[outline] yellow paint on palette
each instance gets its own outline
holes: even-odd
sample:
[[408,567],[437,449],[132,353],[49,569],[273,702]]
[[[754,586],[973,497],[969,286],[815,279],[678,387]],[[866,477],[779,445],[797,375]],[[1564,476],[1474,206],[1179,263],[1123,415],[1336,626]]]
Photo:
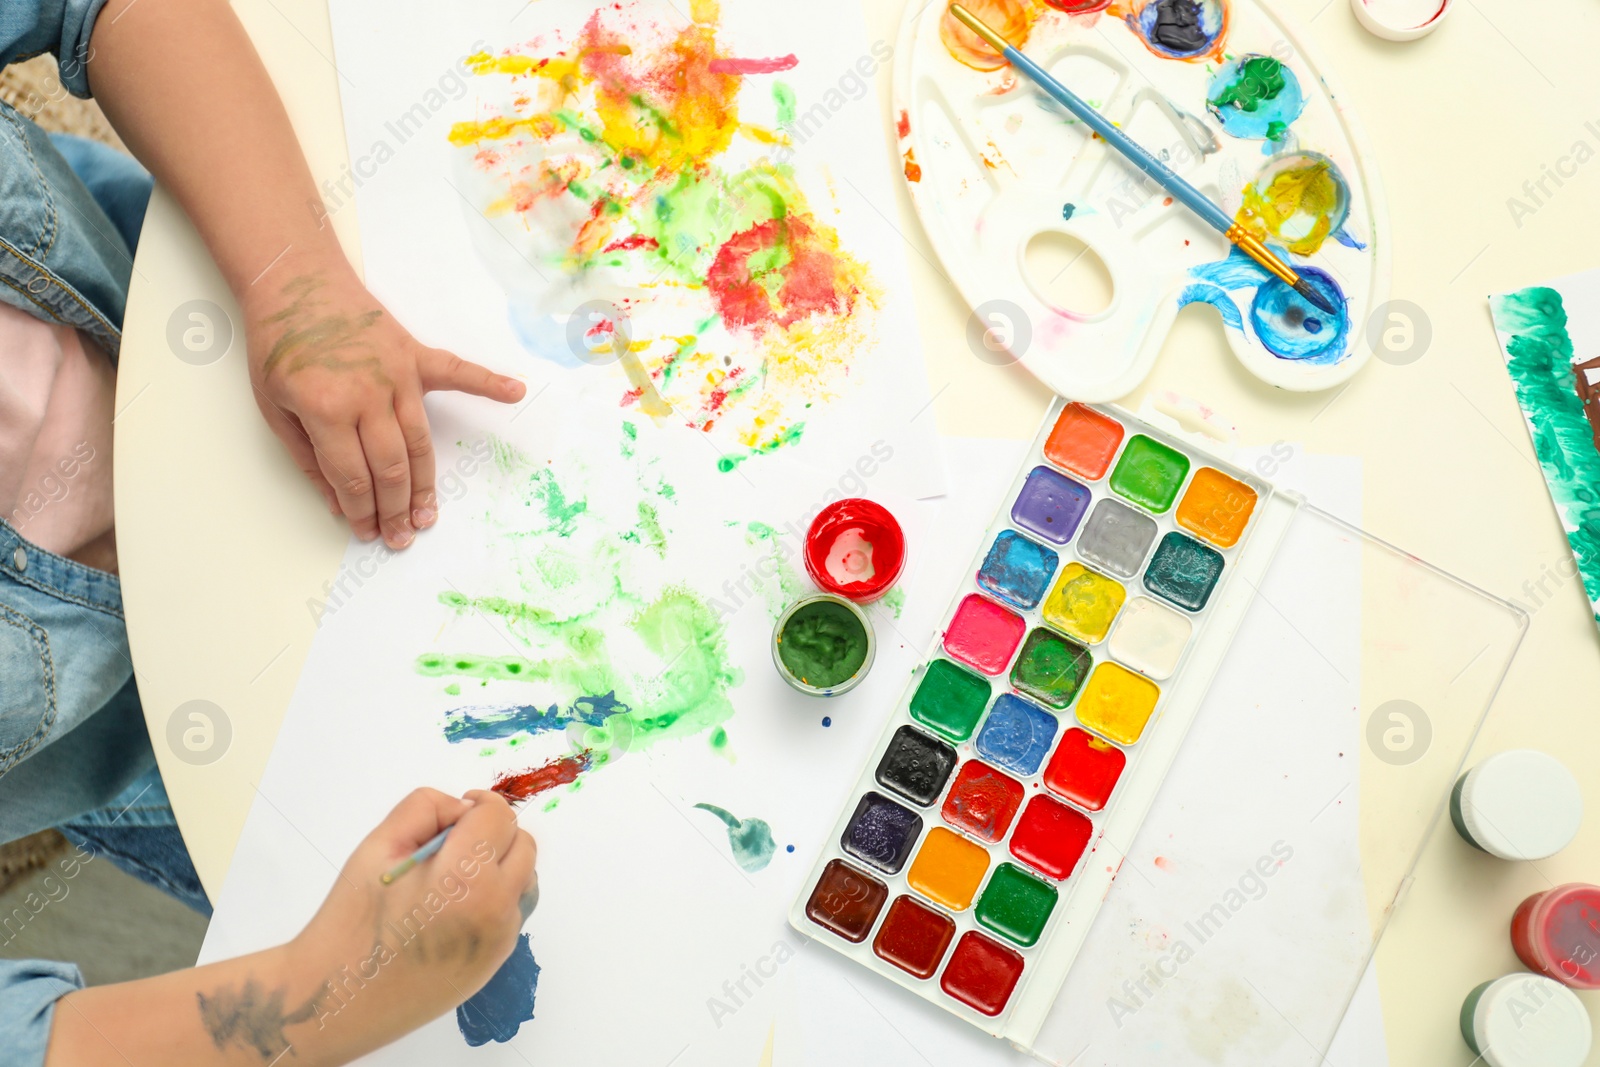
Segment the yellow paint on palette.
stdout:
[[943,827],[931,829],[907,874],[909,886],[933,902],[953,911],[960,911],[969,907],[986,872],[988,864],[988,853],[986,849]]
[[1042,609],[1042,615],[1048,624],[1068,635],[1089,644],[1097,643],[1105,638],[1126,598],[1126,592],[1121,583],[1090,570],[1075,562],[1064,567],[1060,577]]
[[1139,740],[1157,704],[1159,689],[1156,684],[1110,661],[1104,661],[1096,667],[1083,691],[1076,708],[1076,717],[1083,726],[1119,743],[1131,745]]
[[1238,542],[1248,523],[1258,498],[1256,491],[1246,484],[1214,468],[1202,467],[1194,475],[1176,512],[1176,520],[1179,525],[1222,548],[1230,548]]

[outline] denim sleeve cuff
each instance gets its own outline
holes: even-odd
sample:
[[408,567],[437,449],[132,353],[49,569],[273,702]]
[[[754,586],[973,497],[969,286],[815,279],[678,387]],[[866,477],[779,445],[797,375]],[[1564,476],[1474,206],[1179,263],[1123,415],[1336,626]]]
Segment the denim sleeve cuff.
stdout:
[[0,960],[0,1048],[11,1048],[4,1061],[17,1067],[42,1067],[49,1041],[54,1007],[59,998],[84,986],[78,967],[71,964],[39,960]]
[[65,0],[58,54],[59,73],[63,86],[73,95],[84,99],[91,96],[86,65],[93,55],[90,40],[97,19],[107,0]]

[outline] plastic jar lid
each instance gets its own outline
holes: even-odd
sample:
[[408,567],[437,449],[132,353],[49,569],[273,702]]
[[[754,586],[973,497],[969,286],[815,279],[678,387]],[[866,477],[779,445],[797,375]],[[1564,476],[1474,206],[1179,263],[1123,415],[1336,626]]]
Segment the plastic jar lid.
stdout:
[[1511,924],[1512,943],[1518,956],[1530,969],[1576,989],[1600,990],[1600,886],[1572,883],[1530,896],[1517,910]]
[[1493,755],[1470,770],[1459,780],[1451,797],[1451,816],[1456,828],[1469,843],[1490,854],[1506,860],[1536,860],[1550,857],[1573,840],[1582,821],[1583,803],[1580,787],[1570,771],[1556,758],[1534,750],[1514,750]]
[[1359,23],[1371,33],[1389,40],[1402,41],[1415,40],[1434,31],[1454,6],[1454,0],[1351,0],[1352,7]]
[[1582,1067],[1591,1049],[1592,1029],[1588,1012],[1576,994],[1561,984],[1538,974],[1516,973],[1475,988],[1464,1003],[1461,1016],[1461,1031],[1469,1047],[1490,1067]]

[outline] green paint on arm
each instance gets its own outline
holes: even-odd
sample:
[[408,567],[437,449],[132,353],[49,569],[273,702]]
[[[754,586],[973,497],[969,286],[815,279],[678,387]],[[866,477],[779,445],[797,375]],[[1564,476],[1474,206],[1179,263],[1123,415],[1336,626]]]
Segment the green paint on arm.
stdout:
[[775,844],[769,824],[764,820],[757,818],[740,819],[720,807],[706,803],[696,803],[694,808],[708,812],[717,817],[727,828],[730,849],[735,861],[742,870],[753,873],[764,869],[770,862],[775,851]]
[[1595,431],[1586,418],[1583,403],[1576,391],[1572,359],[1574,351],[1561,294],[1540,286],[1493,298],[1491,307],[1496,326],[1507,335],[1508,366],[1520,406],[1527,417],[1534,449],[1565,528],[1591,604],[1600,604],[1600,452],[1596,451]]

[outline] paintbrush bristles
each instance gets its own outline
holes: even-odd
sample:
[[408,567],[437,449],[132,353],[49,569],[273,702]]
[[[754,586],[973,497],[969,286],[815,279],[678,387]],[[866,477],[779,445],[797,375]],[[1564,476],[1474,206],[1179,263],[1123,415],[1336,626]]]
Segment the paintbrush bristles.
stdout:
[[1338,309],[1320,292],[1316,289],[1303,277],[1298,277],[1293,286],[1294,290],[1314,306],[1328,314],[1337,314]]

